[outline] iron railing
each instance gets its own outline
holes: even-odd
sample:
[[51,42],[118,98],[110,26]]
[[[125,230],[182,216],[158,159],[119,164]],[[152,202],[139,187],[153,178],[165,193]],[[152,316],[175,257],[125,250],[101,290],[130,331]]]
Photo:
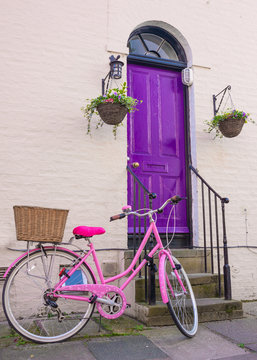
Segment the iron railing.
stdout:
[[[129,181],[129,185],[132,191],[129,193],[133,194],[133,198],[130,199],[130,204],[133,210],[142,209],[152,209],[152,201],[156,198],[156,194],[149,191],[134,173],[130,166],[127,166],[127,170],[130,175]],[[145,301],[152,305],[156,304],[155,281],[155,267],[153,263],[149,263],[145,267]],[[147,229],[147,223],[148,219],[146,217],[142,218],[137,217],[133,215],[133,230],[132,234],[129,234],[129,241],[132,237],[132,247],[135,255],[136,251],[140,244]],[[146,245],[144,251],[146,256],[148,251],[150,251],[153,247],[153,239],[151,234],[150,240]],[[141,270],[138,277],[142,277]],[[140,264],[142,260],[140,255],[139,262]]]
[[[209,265],[213,274],[217,270],[218,278],[218,296],[222,297],[221,272],[220,264],[221,260],[220,249],[223,248],[224,260],[223,270],[224,284],[224,296],[226,300],[231,300],[231,284],[230,267],[228,261],[228,253],[226,229],[225,210],[225,205],[229,202],[228,198],[222,197],[207,183],[193,166],[189,165],[190,170],[195,174],[201,185],[201,203],[202,219],[203,237],[204,259],[204,268],[206,273],[209,272]],[[133,209],[149,208],[152,209],[152,200],[156,198],[156,194],[149,191],[138,178],[130,167],[127,166],[128,173],[130,174],[129,183],[133,196],[130,200]],[[152,305],[156,304],[155,285],[155,268],[154,264],[149,264],[145,268],[145,301]],[[147,219],[134,216],[133,223],[133,230],[129,237],[132,241],[132,247],[135,255],[137,249],[140,244],[147,229]],[[153,240],[151,238],[145,249],[145,256],[153,247]],[[215,270],[214,251],[216,250],[217,261]],[[220,233],[223,239],[223,246],[220,246]],[[210,249],[210,261],[207,253],[207,249]],[[139,277],[143,277],[140,271]],[[218,201],[221,206],[218,208]],[[214,244],[216,237],[216,246]],[[142,260],[140,256],[139,263]],[[220,228],[220,222],[222,225]]]
[[[218,276],[218,289],[219,297],[221,297],[222,292],[221,288],[220,249],[223,247],[224,262],[223,266],[224,286],[224,296],[226,300],[231,300],[231,284],[230,267],[228,261],[228,253],[226,229],[225,210],[225,204],[229,203],[229,199],[221,196],[207,183],[193,166],[189,165],[190,170],[194,173],[200,182],[201,205],[202,215],[203,244],[204,250],[204,262],[205,272],[208,272],[207,255],[207,249],[210,249],[211,272],[214,273],[214,252],[216,248],[217,263],[216,264]],[[223,238],[223,246],[220,245],[220,234]],[[221,206],[218,209],[218,200]],[[216,239],[216,245],[214,245],[215,237]],[[222,222],[222,227],[218,224]],[[209,244],[206,243],[209,238]]]

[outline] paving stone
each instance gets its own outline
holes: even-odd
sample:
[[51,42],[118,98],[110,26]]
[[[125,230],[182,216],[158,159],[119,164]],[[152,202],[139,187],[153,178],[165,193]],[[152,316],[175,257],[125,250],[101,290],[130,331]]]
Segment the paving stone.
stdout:
[[129,360],[162,359],[167,359],[168,357],[165,353],[156,346],[152,341],[145,337],[141,335],[137,336],[127,336],[116,338],[111,338],[99,341],[99,339],[94,341],[90,340],[88,343],[88,347],[97,360]]
[[86,347],[82,342],[74,341],[70,342],[54,344],[50,344],[36,345],[32,344],[19,346],[15,345],[7,348],[0,349],[0,360],[28,360],[32,359],[41,360],[69,360],[73,359],[80,360],[95,360],[95,358]]
[[257,354],[244,354],[246,355],[231,356],[223,358],[215,359],[216,360],[256,360],[257,358]]
[[206,323],[205,326],[214,331],[232,340],[237,343],[242,343],[246,344],[257,343],[257,322],[255,318],[245,318],[243,319],[238,319],[231,321],[214,322],[210,323]]
[[0,338],[4,336],[7,336],[11,334],[11,329],[7,321],[1,321],[0,324]]
[[162,350],[172,359],[177,360],[208,360],[221,359],[222,357],[239,355],[243,360],[246,353],[250,353],[247,350],[243,349],[221,336],[200,325],[197,334],[191,339],[184,336],[174,327],[165,327],[144,331],[144,335],[148,337]]
[[243,302],[243,310],[246,315],[256,316],[257,318],[257,302],[255,301],[253,302]]
[[91,319],[90,319],[88,323],[86,325],[79,333],[74,336],[78,338],[85,336],[98,336],[106,333],[106,332],[103,328],[99,328],[99,324],[95,321],[95,318]]

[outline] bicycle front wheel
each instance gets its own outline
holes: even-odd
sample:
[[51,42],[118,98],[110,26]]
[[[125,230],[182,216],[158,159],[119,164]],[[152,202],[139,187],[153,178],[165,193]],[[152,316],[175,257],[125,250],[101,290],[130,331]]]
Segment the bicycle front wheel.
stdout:
[[174,272],[173,267],[168,257],[166,255],[165,264],[165,272],[166,288],[169,302],[168,300],[167,306],[175,323],[178,328],[184,335],[188,337],[192,337],[196,334],[198,326],[198,315],[196,303],[193,291],[189,280],[187,275],[185,271],[179,262],[175,257],[172,257],[180,278],[186,291],[184,291],[177,277]]
[[[7,318],[10,324],[19,334],[28,339],[40,343],[52,343],[62,341],[67,339],[79,332],[88,322],[94,310],[94,305],[84,301],[77,301],[61,298],[54,298],[53,301],[58,305],[57,308],[46,302],[46,294],[50,292],[53,286],[58,283],[60,271],[65,267],[67,271],[72,267],[78,257],[66,250],[51,248],[44,251],[38,250],[21,259],[11,271],[5,283],[3,291],[3,307]],[[95,283],[91,270],[83,263],[67,281],[67,285]],[[87,292],[80,293],[76,292],[76,295],[89,296]]]

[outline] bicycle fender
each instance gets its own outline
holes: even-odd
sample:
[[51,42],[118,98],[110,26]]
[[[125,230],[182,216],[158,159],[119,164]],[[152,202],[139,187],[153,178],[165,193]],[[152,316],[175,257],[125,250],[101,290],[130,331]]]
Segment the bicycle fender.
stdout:
[[168,297],[166,288],[165,271],[165,261],[167,254],[163,252],[161,256],[160,255],[159,266],[159,279],[160,291],[163,303],[167,304],[168,302]]
[[[13,262],[8,268],[3,276],[3,278],[6,278],[13,267],[15,267],[18,262],[26,256],[29,254],[27,253],[31,254],[35,252],[36,251],[41,250],[38,248],[34,248],[36,249],[32,249],[28,252],[26,252],[21,255],[16,259]],[[78,257],[78,254],[66,248],[58,247],[57,250],[64,250],[71,253],[77,257]],[[84,262],[88,267],[91,272],[95,282],[96,283],[98,282],[92,269],[90,265],[86,262]],[[50,249],[53,247],[49,246],[46,246],[45,249]]]

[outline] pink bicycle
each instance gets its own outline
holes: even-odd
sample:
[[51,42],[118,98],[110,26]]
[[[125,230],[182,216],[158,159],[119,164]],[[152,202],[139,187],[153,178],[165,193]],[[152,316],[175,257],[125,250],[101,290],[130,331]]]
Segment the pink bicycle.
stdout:
[[[188,277],[179,262],[173,257],[170,249],[164,247],[160,238],[153,215],[161,212],[168,204],[172,204],[172,210],[182,198],[174,196],[164,203],[158,210],[131,211],[131,207],[127,206],[122,209],[124,213],[111,217],[111,221],[123,218],[129,215],[141,216],[148,216],[150,224],[142,242],[131,264],[125,271],[118,275],[104,280],[104,278],[91,238],[106,231],[102,228],[81,226],[74,229],[73,233],[76,239],[85,239],[88,243],[89,250],[80,249],[79,253],[56,245],[44,246],[40,243],[35,249],[30,249],[13,262],[4,275],[6,279],[3,291],[3,307],[7,318],[10,324],[19,334],[28,339],[40,343],[52,343],[66,340],[77,333],[87,324],[93,313],[95,306],[102,317],[114,319],[122,315],[128,305],[123,291],[140,270],[157,254],[159,258],[159,279],[162,301],[167,305],[173,319],[179,330],[188,337],[192,337],[196,334],[198,326],[198,316],[195,298]],[[152,232],[155,237],[157,243],[140,264],[136,266],[139,257]],[[88,262],[90,255],[93,259],[98,276],[98,279]],[[109,284],[121,278],[125,278],[124,283],[119,287]]]

